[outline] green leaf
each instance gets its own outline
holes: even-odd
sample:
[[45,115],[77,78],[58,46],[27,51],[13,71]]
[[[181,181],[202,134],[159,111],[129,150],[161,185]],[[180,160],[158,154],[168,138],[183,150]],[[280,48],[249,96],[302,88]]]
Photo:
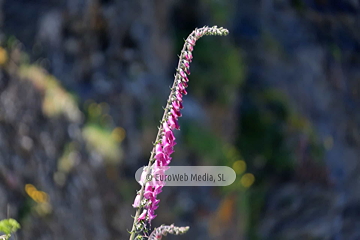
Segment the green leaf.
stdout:
[[20,225],[16,220],[9,218],[11,219],[7,219],[0,221],[0,232],[2,232],[9,236],[6,237],[10,237],[10,233],[11,234],[15,232],[19,229],[20,229]]

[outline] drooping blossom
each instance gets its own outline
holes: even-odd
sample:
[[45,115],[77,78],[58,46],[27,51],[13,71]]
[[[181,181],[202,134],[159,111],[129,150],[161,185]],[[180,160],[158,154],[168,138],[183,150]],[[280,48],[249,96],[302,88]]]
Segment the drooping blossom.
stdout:
[[192,52],[196,42],[200,38],[205,35],[225,35],[229,32],[226,29],[214,27],[203,27],[192,32],[186,40],[181,54],[172,89],[164,115],[150,160],[151,169],[145,169],[141,175],[140,183],[142,187],[141,191],[142,195],[145,200],[141,199],[141,195],[139,192],[134,201],[133,207],[142,209],[141,214],[138,214],[138,218],[134,220],[133,230],[134,232],[136,221],[150,221],[156,217],[155,211],[158,207],[160,200],[157,199],[157,195],[160,194],[165,183],[163,180],[147,179],[147,174],[151,173],[152,176],[161,175],[167,170],[172,158],[171,155],[174,151],[175,141],[174,130],[180,130],[180,126],[177,119],[182,116],[181,111],[183,108],[183,96],[188,94],[186,90],[188,86],[190,71],[190,64],[193,58]]

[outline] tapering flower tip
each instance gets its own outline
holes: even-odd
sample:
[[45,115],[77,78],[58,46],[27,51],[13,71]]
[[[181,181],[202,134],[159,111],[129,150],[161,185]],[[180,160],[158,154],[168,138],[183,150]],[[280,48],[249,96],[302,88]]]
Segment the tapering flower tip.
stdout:
[[208,28],[206,29],[205,34],[206,35],[217,35],[224,36],[228,34],[230,32],[226,29],[221,27],[219,28],[216,26],[212,26],[214,27]]
[[158,228],[155,228],[153,232],[150,235],[148,239],[149,240],[161,240],[162,238],[162,236],[166,236],[167,234],[171,234],[178,235],[186,233],[189,229],[189,227],[177,227],[172,224],[173,225],[162,225]]
[[219,34],[220,35],[225,36],[229,34],[229,30],[222,27],[221,27],[217,29],[217,31]]
[[196,39],[198,39],[203,36],[206,35],[217,35],[224,36],[228,34],[230,32],[226,29],[221,27],[219,28],[216,26],[210,27],[206,26],[202,27],[204,28],[196,29],[194,33]]

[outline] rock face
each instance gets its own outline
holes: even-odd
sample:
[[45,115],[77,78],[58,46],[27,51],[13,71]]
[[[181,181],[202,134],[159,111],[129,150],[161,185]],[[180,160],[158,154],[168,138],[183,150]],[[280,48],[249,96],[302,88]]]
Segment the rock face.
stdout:
[[[70,119],[63,113],[55,117],[50,117],[44,114],[44,86],[36,85],[28,79],[17,75],[18,67],[10,63],[1,69],[0,111],[1,119],[0,129],[1,139],[0,145],[1,153],[1,188],[2,196],[1,205],[3,210],[0,218],[6,218],[8,213],[11,217],[18,218],[22,223],[22,231],[18,237],[26,239],[61,239],[65,238],[88,239],[110,236],[109,229],[105,227],[105,223],[103,205],[96,178],[96,174],[104,174],[91,163],[97,161],[87,153],[81,131],[81,120],[78,109],[72,109],[77,117]],[[59,159],[64,153],[64,149],[69,143],[73,146],[70,159],[70,166],[66,172],[62,172]],[[28,192],[28,185],[40,188],[35,192],[46,193],[44,200]],[[29,199],[28,193],[37,203]]]
[[[171,1],[160,1],[154,4],[143,1],[70,1],[61,2],[55,1],[1,1],[2,20],[2,41],[1,55],[8,59],[1,59],[0,102],[0,136],[0,166],[1,174],[0,191],[2,195],[0,218],[13,217],[20,221],[22,228],[17,237],[23,239],[124,239],[128,237],[127,229],[131,228],[131,215],[135,214],[131,206],[137,185],[131,173],[146,162],[156,130],[156,126],[146,135],[139,131],[151,112],[154,96],[166,99],[171,78],[165,78],[165,73],[172,64],[170,60],[171,46],[166,25]],[[116,130],[100,141],[101,133],[120,125],[120,140],[115,143],[115,148],[123,149],[111,161],[101,154],[102,149],[108,149],[108,145],[101,142],[113,136]],[[87,114],[92,114],[88,99],[101,104],[94,104],[95,108],[108,109],[108,114],[96,115],[101,123],[106,120],[105,128],[98,130]],[[62,85],[79,96],[79,103],[44,70],[45,68],[59,79]],[[28,53],[29,61],[37,61],[35,65],[28,66],[23,53]],[[124,134],[122,129],[126,129],[126,140],[121,143]],[[83,104],[87,109],[78,109]],[[21,43],[11,38],[15,36]],[[157,107],[160,116],[161,107]],[[154,118],[153,126],[158,122]],[[43,194],[44,198],[35,195]]]
[[[284,137],[285,143],[294,146],[295,175],[284,180],[270,172],[266,177],[255,175],[266,183],[268,191],[254,228],[260,239],[359,239],[359,198],[360,114],[358,110],[360,103],[360,41],[358,33],[359,3],[353,0],[341,1],[228,1],[181,1],[169,0],[149,1],[83,0],[49,1],[0,0],[1,49],[0,58],[0,219],[10,216],[21,220],[22,228],[18,235],[18,239],[127,239],[133,210],[130,206],[137,188],[131,173],[146,163],[156,131],[155,126],[162,113],[159,107],[166,99],[176,61],[175,42],[171,37],[178,33],[184,38],[195,27],[214,24],[223,25],[230,30],[230,45],[236,56],[216,63],[235,64],[235,68],[241,68],[236,59],[240,48],[247,69],[243,85],[229,85],[224,95],[232,96],[232,91],[239,93],[223,108],[215,107],[220,86],[226,85],[221,80],[232,73],[214,73],[202,65],[212,53],[199,48],[198,57],[205,56],[196,69],[204,69],[199,75],[209,76],[202,92],[197,88],[197,94],[210,104],[200,104],[189,96],[192,102],[184,114],[212,125],[203,119],[217,118],[213,130],[230,143],[236,136],[232,133],[244,131],[232,122],[239,121],[230,113],[237,105],[248,106],[249,99],[256,103],[258,94],[265,89],[276,89],[284,94],[291,109],[304,119],[306,131]],[[227,218],[227,224],[209,219],[219,199],[213,202],[211,190],[206,189],[187,189],[178,193],[173,190],[164,191],[158,217],[155,224],[171,224],[177,216],[173,209],[183,213],[175,224],[190,224],[189,239],[223,239],[222,228],[228,232],[227,239],[238,239],[246,234],[237,225],[240,220],[231,214],[236,200],[233,196],[222,199],[219,209],[224,209],[230,214],[218,213],[219,219]],[[316,140],[325,150],[320,158],[326,166],[315,165],[311,146],[312,136],[307,131],[310,127],[316,135]],[[256,172],[266,156],[250,156],[247,164]],[[180,151],[180,157],[192,156],[190,161],[197,162],[196,154],[187,149]],[[120,149],[114,156],[103,155],[101,150],[110,147]],[[283,123],[280,127],[291,132],[291,123]],[[241,110],[235,114],[242,123],[245,117]],[[224,119],[232,124],[221,124]],[[101,106],[103,114],[96,113]],[[239,151],[246,153],[240,144]],[[268,114],[260,115],[267,120]]]
[[[249,12],[254,13],[238,23],[238,42],[252,46],[246,50],[253,69],[249,77],[268,87],[279,89],[286,94],[291,106],[309,120],[325,150],[323,158],[326,164],[328,185],[319,184],[320,173],[315,171],[311,165],[301,171],[306,171],[302,183],[298,181],[276,186],[277,190],[270,192],[260,232],[264,239],[358,239],[360,234],[356,227],[356,214],[349,214],[348,208],[356,208],[359,197],[358,185],[359,157],[359,143],[358,139],[360,112],[356,110],[359,106],[359,78],[360,50],[359,37],[355,29],[360,5],[352,1],[292,1],[264,1],[260,4],[246,5],[239,11],[239,15]],[[298,166],[308,161],[309,138],[303,138],[297,158]],[[244,25],[251,26],[253,35],[249,38],[243,30]]]

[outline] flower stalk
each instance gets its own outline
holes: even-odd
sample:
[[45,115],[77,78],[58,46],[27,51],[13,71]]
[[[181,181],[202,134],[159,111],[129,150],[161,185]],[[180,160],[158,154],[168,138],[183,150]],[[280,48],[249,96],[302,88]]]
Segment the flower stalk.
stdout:
[[155,228],[154,230],[149,237],[148,240],[161,240],[162,238],[162,236],[166,236],[168,234],[178,235],[186,233],[189,229],[189,227],[177,227],[172,224],[173,225],[167,226],[163,225],[158,228]]
[[[163,190],[164,182],[151,182],[146,178],[151,173],[159,173],[163,174],[171,160],[171,155],[174,151],[173,148],[176,143],[173,130],[179,130],[178,118],[182,116],[180,111],[183,107],[182,102],[183,95],[186,95],[190,72],[189,68],[193,57],[192,52],[196,42],[200,38],[205,35],[218,35],[222,36],[228,34],[228,30],[217,26],[209,27],[206,26],[195,30],[186,39],[180,55],[174,81],[171,90],[158,131],[151,154],[148,165],[143,172],[140,180],[141,188],[138,192],[133,204],[133,207],[137,208],[130,236],[130,240],[134,240],[136,235],[136,239],[141,239],[144,237],[139,233],[144,233],[148,235],[147,223],[151,223],[151,220],[157,216],[154,213],[158,206],[160,200],[156,199],[157,195]],[[188,227],[182,228],[175,227],[172,225],[167,230],[178,234],[183,233],[188,230]],[[157,229],[165,229],[163,226]]]

